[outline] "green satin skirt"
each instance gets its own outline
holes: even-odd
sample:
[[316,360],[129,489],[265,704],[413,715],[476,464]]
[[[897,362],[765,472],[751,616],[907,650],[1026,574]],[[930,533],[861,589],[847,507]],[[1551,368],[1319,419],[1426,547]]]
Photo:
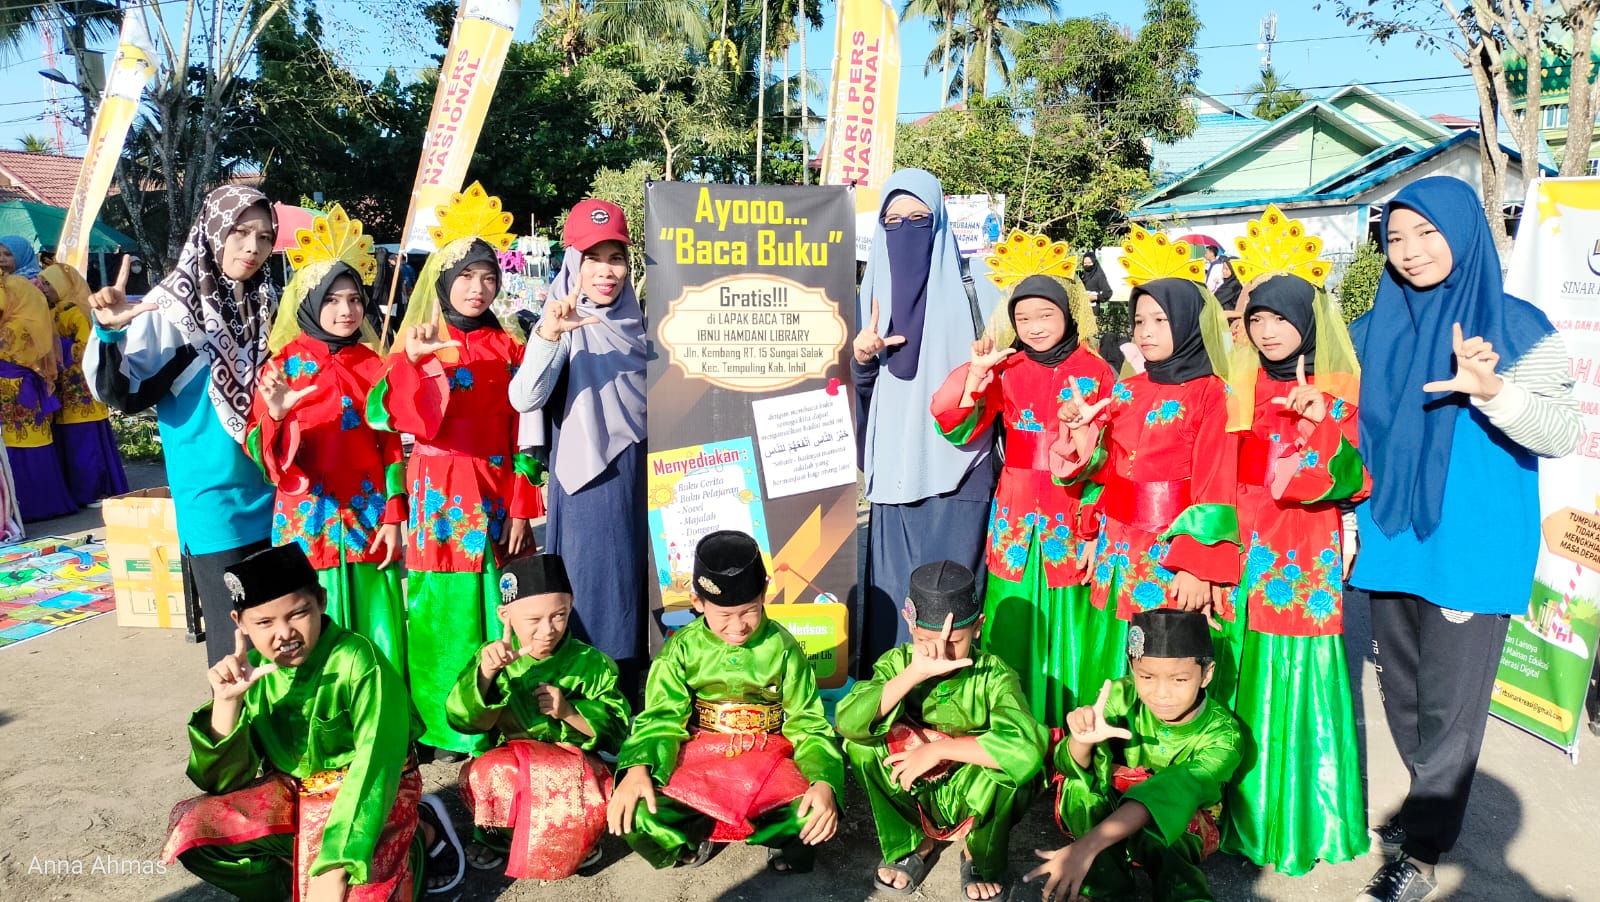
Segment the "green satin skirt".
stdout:
[[[1104,641],[1104,637],[1084,633],[1084,622],[1090,613],[1089,586],[1051,588],[1047,582],[1044,563],[1036,533],[1020,582],[1007,580],[989,572],[984,606],[983,649],[1007,662],[1017,673],[1034,717],[1048,727],[1064,727],[1066,714],[1085,701],[1085,686],[1079,680],[1079,660],[1098,655],[1092,642]],[[1087,686],[1087,698],[1092,700],[1100,685]]]
[[501,637],[502,627],[498,614],[500,570],[487,556],[482,572],[442,572],[410,571],[407,581],[407,674],[412,700],[427,729],[419,741],[423,745],[476,756],[490,749],[489,735],[462,735],[448,726],[444,702],[463,670],[476,660],[481,644]]
[[1318,861],[1344,862],[1367,853],[1369,844],[1351,693],[1342,636],[1296,637],[1276,636],[1250,631],[1243,638],[1234,711],[1245,730],[1243,762],[1227,792],[1220,848],[1293,877],[1309,872]]
[[327,613],[333,622],[370,640],[403,677],[407,673],[405,656],[406,630],[405,597],[402,582],[404,565],[396,562],[383,571],[371,563],[350,563],[317,571],[318,580],[327,593]]

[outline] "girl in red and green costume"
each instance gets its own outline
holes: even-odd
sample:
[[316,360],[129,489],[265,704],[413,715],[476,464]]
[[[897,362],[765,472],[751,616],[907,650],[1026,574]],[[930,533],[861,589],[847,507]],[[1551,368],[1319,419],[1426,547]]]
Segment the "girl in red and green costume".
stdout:
[[[421,741],[446,753],[435,759],[451,761],[488,750],[488,736],[463,734],[449,727],[444,704],[464,662],[486,642],[501,637],[498,582],[503,561],[534,550],[529,520],[543,514],[537,463],[517,449],[518,416],[509,402],[509,384],[522,354],[522,344],[504,331],[490,307],[498,293],[500,271],[496,250],[485,238],[510,240],[509,232],[481,237],[474,231],[451,238],[451,209],[477,206],[498,214],[499,204],[475,184],[442,214],[438,249],[422,268],[396,348],[368,399],[367,416],[375,428],[414,434],[416,440],[406,473],[409,508],[407,547],[407,668],[412,697],[428,728]],[[510,214],[499,214],[502,230],[510,226]]]
[[1065,285],[1049,275],[1033,275],[1019,282],[1006,307],[1015,341],[998,351],[990,337],[974,342],[971,362],[956,369],[934,395],[931,408],[942,433],[957,446],[965,446],[999,420],[1005,428],[1005,461],[991,509],[988,542],[984,648],[1017,670],[1033,716],[1048,726],[1061,726],[1081,695],[1073,663],[1080,655],[1078,624],[1085,618],[1089,592],[1079,556],[1093,551],[1079,534],[1079,509],[1083,485],[1060,486],[1051,479],[1049,450],[1060,432],[1057,407],[1074,392],[1093,400],[1108,393],[1114,380],[1110,367],[1084,342],[1080,322],[1090,319],[1086,303],[1077,305],[1083,316],[1077,316]]
[[[1092,689],[1126,674],[1126,624],[1135,612],[1163,607],[1211,611],[1226,621],[1234,620],[1222,588],[1238,582],[1239,537],[1235,506],[1237,443],[1227,436],[1226,385],[1218,374],[1226,372],[1224,315],[1216,300],[1195,282],[1184,278],[1161,278],[1138,285],[1134,291],[1134,340],[1146,361],[1146,371],[1114,384],[1109,397],[1093,404],[1069,397],[1058,414],[1066,428],[1051,450],[1053,473],[1068,484],[1091,480],[1104,487],[1092,507],[1104,517],[1089,564],[1091,606],[1080,636],[1084,653],[1079,656],[1076,686]],[[1214,634],[1219,650],[1218,687],[1230,686],[1233,674],[1220,672],[1235,640],[1226,632]]]
[[369,639],[400,672],[405,673],[405,612],[401,568],[394,566],[402,554],[400,527],[406,516],[403,452],[398,434],[371,429],[364,416],[366,398],[384,366],[370,329],[364,327],[368,299],[362,274],[376,271],[369,237],[337,207],[315,230],[335,237],[340,247],[314,247],[309,234],[289,256],[297,268],[287,287],[268,342],[274,353],[261,375],[243,446],[276,490],[272,523],[273,544],[298,543],[307,554],[328,597],[327,612],[332,621]]
[[[1237,345],[1230,369],[1232,397],[1238,400],[1230,426],[1238,436],[1238,510],[1243,547],[1241,580],[1232,600],[1237,621],[1247,624],[1239,649],[1237,689],[1230,703],[1250,740],[1243,744],[1243,761],[1228,788],[1221,847],[1289,875],[1306,874],[1318,861],[1345,862],[1367,852],[1368,842],[1352,700],[1343,641],[1343,552],[1340,503],[1365,497],[1367,484],[1357,446],[1358,367],[1348,331],[1327,293],[1300,275],[1280,272],[1256,279],[1245,296],[1244,325],[1250,343]],[[1253,254],[1245,247],[1242,269]]]

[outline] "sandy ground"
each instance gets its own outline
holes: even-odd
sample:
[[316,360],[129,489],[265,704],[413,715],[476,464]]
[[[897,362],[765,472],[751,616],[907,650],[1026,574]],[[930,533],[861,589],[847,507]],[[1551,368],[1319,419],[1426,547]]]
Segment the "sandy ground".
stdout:
[[[0,651],[0,807],[11,830],[0,850],[0,899],[210,900],[226,898],[176,867],[156,865],[171,805],[195,791],[183,774],[188,750],[184,725],[190,711],[206,699],[203,647],[186,643],[182,630],[124,629],[109,614]],[[1595,864],[1600,821],[1600,746],[1585,734],[1585,755],[1577,766],[1553,748],[1491,720],[1462,843],[1440,869],[1441,898],[1469,900],[1600,900],[1600,871]],[[730,846],[700,870],[655,872],[617,840],[606,839],[604,864],[594,876],[541,885],[472,873],[458,890],[431,899],[450,900],[747,900],[763,898],[849,902],[874,896],[869,875],[879,856],[865,800],[852,784],[840,836],[825,848],[812,875],[782,876],[765,872],[764,849]],[[1351,900],[1380,862],[1375,853],[1355,862],[1321,866],[1303,878],[1285,878],[1221,855],[1207,865],[1217,899]],[[1387,819],[1404,793],[1405,775],[1387,733],[1370,661],[1366,609],[1357,602],[1350,611],[1348,645],[1361,671],[1357,708],[1368,747],[1369,805],[1374,823]],[[1012,841],[1013,873],[1024,873],[1033,848],[1055,847],[1059,841],[1047,804],[1040,800]],[[953,901],[961,898],[952,849],[936,864],[918,896]],[[429,790],[442,792],[460,826],[468,820],[452,785],[458,766],[429,765],[422,767]],[[29,529],[33,536],[98,528],[97,510]],[[137,466],[129,473],[137,486],[162,482],[159,466]],[[1010,899],[1037,900],[1037,889],[1015,884]]]

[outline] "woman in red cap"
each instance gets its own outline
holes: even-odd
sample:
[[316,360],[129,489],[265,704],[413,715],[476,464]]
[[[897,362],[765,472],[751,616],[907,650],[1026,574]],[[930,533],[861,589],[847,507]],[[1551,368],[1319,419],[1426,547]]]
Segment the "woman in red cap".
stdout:
[[[603,200],[587,199],[572,208],[563,231],[566,254],[510,390],[512,404],[520,411],[546,410],[551,433],[547,550],[568,560],[577,635],[618,662],[621,686],[630,697],[637,695],[642,664],[646,561],[644,440],[646,435],[645,339],[643,313],[630,278],[628,225],[622,208]],[[596,535],[608,537],[608,555],[591,555]]]

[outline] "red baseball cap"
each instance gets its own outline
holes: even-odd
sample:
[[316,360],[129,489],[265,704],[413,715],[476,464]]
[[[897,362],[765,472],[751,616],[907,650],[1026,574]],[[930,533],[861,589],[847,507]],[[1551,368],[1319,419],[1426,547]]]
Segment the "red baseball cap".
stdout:
[[592,198],[583,200],[573,207],[564,226],[562,240],[565,245],[585,252],[603,241],[617,241],[625,245],[630,245],[626,216],[621,207],[607,201]]

